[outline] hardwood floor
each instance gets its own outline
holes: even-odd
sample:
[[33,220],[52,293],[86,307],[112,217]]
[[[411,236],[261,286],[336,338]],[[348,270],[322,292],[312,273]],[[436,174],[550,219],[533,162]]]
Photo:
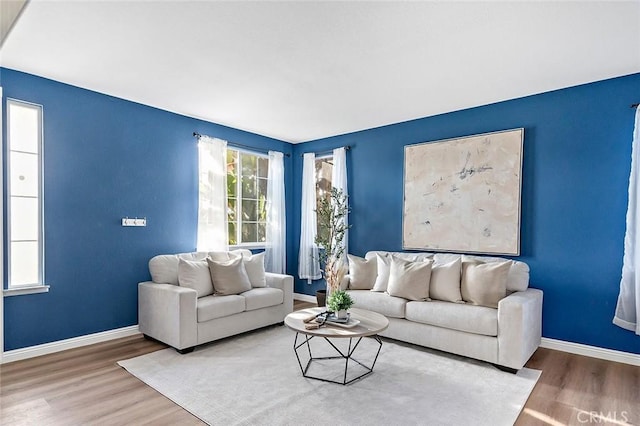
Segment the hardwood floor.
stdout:
[[199,420],[119,367],[115,362],[161,349],[166,345],[145,340],[141,335],[108,342],[8,364],[0,365],[0,425],[74,425],[97,424],[202,424]]
[[[0,424],[4,426],[23,425],[145,425],[199,425],[204,423],[120,368],[115,362],[165,348],[164,344],[145,340],[140,335],[8,364],[0,365]],[[544,371],[518,420],[516,425],[534,425],[633,424],[640,425],[640,368],[541,348],[534,355],[526,366]],[[296,301],[295,310],[315,306],[309,303]]]
[[640,425],[640,367],[571,354],[543,348],[539,348],[525,366],[542,371],[542,375],[518,420],[516,425],[535,425],[539,424],[560,425],[608,424],[615,425],[627,424]]

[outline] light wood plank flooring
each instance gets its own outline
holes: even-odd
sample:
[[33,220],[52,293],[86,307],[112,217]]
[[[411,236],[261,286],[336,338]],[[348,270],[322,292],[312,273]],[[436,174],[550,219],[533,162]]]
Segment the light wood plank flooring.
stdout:
[[[4,426],[23,425],[77,425],[94,424],[125,425],[200,425],[202,422],[116,365],[116,361],[137,356],[164,348],[164,344],[145,340],[140,335],[103,343],[0,366],[0,424]],[[640,425],[640,368],[541,348],[534,355],[526,366],[544,371],[518,420],[516,425],[562,425],[607,424],[618,425],[626,423]],[[296,300],[295,310],[315,305]]]

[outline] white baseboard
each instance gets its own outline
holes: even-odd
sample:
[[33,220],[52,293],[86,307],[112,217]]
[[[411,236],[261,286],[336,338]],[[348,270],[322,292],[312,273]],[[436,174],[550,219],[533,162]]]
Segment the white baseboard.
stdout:
[[125,327],[63,340],[43,344],[9,351],[3,353],[1,359],[3,364],[49,354],[61,351],[80,347],[134,335],[140,333],[137,325]]
[[316,297],[311,295],[296,293],[294,293],[294,299],[297,300],[313,303],[316,303],[317,301]]
[[586,345],[542,337],[541,347],[591,357],[638,366],[640,366],[640,354],[636,354]]

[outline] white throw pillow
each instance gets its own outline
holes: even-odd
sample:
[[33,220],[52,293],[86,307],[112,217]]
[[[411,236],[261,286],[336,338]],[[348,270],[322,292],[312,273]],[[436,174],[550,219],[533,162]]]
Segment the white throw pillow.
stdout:
[[430,299],[459,303],[463,301],[461,293],[461,261],[459,257],[447,263],[435,263],[432,267],[429,295]]
[[179,259],[178,268],[178,282],[180,286],[196,290],[198,298],[210,295],[214,293],[214,289],[212,284],[209,267],[206,261],[190,261],[183,259]]
[[387,292],[392,296],[399,297],[415,301],[423,301],[428,299],[431,274],[431,270],[433,262],[432,260],[418,261],[408,261],[392,256]]
[[251,290],[252,286],[246,271],[242,256],[228,261],[215,261],[209,258],[207,260],[215,293],[218,295],[225,295],[238,294],[246,291]]
[[266,282],[265,269],[264,262],[265,252],[261,252],[261,253],[248,256],[243,256],[243,260],[246,271],[250,282],[252,287],[256,288],[261,287],[266,287]]
[[370,259],[365,259],[349,254],[347,255],[349,266],[349,289],[366,290],[372,289],[375,283],[377,275],[377,259],[374,258]]
[[524,262],[497,257],[466,255],[462,255],[462,263],[469,262],[489,263],[498,262],[510,262],[510,267],[507,279],[507,293],[518,291],[526,291],[529,284],[529,266]]
[[506,296],[506,288],[508,276],[512,261],[483,263],[475,262],[463,262],[461,290],[463,300],[471,304],[476,305],[497,308],[500,300]]
[[377,276],[374,285],[371,291],[378,292],[385,292],[387,289],[390,271],[391,259],[391,254],[386,254],[382,255],[376,252]]

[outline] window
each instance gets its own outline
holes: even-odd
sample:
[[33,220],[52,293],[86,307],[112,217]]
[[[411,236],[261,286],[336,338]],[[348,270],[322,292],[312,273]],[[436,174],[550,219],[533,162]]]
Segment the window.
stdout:
[[[316,158],[315,163],[316,189],[316,205],[322,199],[330,200],[332,185],[333,156],[324,156]],[[318,223],[316,228],[317,232],[320,237],[325,237],[324,240],[328,239],[328,234],[329,230],[325,227],[323,227]],[[324,232],[327,235],[319,235]]]
[[8,125],[7,130],[7,156],[8,180],[7,184],[8,238],[8,263],[9,289],[43,285],[43,205],[42,200],[43,186],[42,171],[43,167],[42,156],[42,106],[36,105],[14,100],[7,100]]
[[260,154],[246,152],[241,150],[227,149],[227,184],[228,206],[228,227],[229,245],[264,244],[266,239],[266,206],[268,171],[268,156]]

